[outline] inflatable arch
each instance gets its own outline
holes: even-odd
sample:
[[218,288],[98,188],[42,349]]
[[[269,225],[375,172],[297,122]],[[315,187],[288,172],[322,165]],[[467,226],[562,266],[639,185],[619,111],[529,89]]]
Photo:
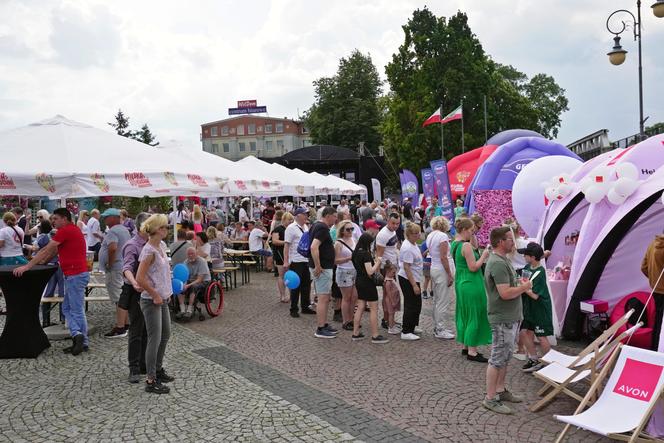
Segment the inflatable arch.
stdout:
[[487,145],[472,150],[463,154],[454,157],[448,163],[448,171],[452,196],[453,200],[462,195],[466,195],[469,187],[477,172],[480,167],[491,155],[498,147],[497,145]]
[[545,138],[540,134],[532,130],[518,129],[510,129],[498,133],[494,135],[486,141],[486,146],[500,146],[513,140],[517,138],[524,137],[536,137]]
[[502,145],[486,160],[477,173],[468,190],[465,208],[468,214],[474,212],[475,207],[472,194],[472,190],[511,190],[515,179],[523,166],[538,158],[551,155],[569,156],[579,160],[580,158],[566,147],[560,144],[541,137],[521,137],[508,142]]

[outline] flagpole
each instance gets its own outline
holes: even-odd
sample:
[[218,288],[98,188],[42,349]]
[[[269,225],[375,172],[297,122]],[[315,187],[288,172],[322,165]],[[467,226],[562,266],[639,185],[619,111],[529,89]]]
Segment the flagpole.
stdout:
[[[444,126],[441,122],[440,126],[441,128],[441,159],[445,161],[444,150]],[[441,119],[443,115],[443,104],[441,100],[440,111]]]
[[484,123],[485,141],[485,145],[487,144],[488,140],[487,120],[487,106],[486,95],[483,96],[484,114]]
[[463,112],[463,100],[461,100],[461,106],[460,104],[461,110],[461,139],[462,149],[462,153],[465,153],[464,135]]

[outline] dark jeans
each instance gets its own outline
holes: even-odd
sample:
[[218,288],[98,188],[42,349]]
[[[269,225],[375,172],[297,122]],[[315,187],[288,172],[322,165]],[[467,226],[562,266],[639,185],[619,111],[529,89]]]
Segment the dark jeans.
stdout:
[[653,295],[656,310],[653,329],[652,343],[651,350],[658,351],[660,335],[662,324],[664,312],[664,294],[654,292]]
[[301,309],[308,309],[310,302],[310,294],[311,280],[309,268],[307,262],[303,262],[299,263],[295,262],[290,264],[289,269],[295,272],[300,277],[300,285],[295,289],[290,289],[291,303],[291,312],[298,312],[298,301],[299,299]]
[[[421,294],[415,294],[412,286],[408,279],[399,276],[399,282],[403,295],[404,302],[403,306],[402,329],[402,333],[406,334],[409,333],[414,333],[414,329],[419,323],[419,317],[421,312],[422,304]],[[420,287],[419,282],[417,287]]]
[[96,261],[96,263],[99,259],[99,252],[101,248],[101,242],[93,246],[88,247],[88,251],[93,252],[94,252],[94,261]]
[[133,286],[129,284],[124,284],[122,290],[129,295],[128,312],[130,324],[128,334],[128,362],[130,373],[134,374],[145,373],[146,371],[145,355],[147,343],[147,330],[146,332],[144,317],[139,304],[140,297],[140,293],[134,290]]

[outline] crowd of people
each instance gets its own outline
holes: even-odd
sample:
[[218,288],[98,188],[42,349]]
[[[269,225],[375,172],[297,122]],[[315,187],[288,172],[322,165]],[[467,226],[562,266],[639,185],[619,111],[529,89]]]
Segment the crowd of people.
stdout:
[[[504,402],[521,400],[505,388],[505,371],[517,343],[528,357],[523,369],[529,372],[538,368],[536,341],[544,352],[550,348],[545,336],[552,335],[551,305],[540,261],[545,253],[538,244],[521,241],[517,247],[519,227],[513,219],[491,231],[491,246],[481,249],[475,236],[483,221],[479,215],[459,211],[452,227],[434,198],[426,208],[392,202],[340,201],[336,207],[323,201],[317,209],[305,203],[258,203],[254,209],[246,199],[227,212],[195,205],[188,209],[183,203],[168,215],[141,213],[132,220],[124,210],[113,209],[81,211],[76,222],[65,208],[37,215],[43,219],[34,232],[21,227],[18,209],[3,215],[5,226],[0,231],[0,255],[3,263],[19,264],[17,276],[39,263],[59,263],[60,276],[56,275],[47,290],[64,296],[63,312],[74,343],[64,351],[75,356],[89,349],[83,296],[89,277],[89,262],[93,255],[104,275],[108,295],[115,308],[114,324],[106,338],[128,337],[129,381],[136,384],[145,373],[148,392],[168,393],[165,383],[174,380],[162,367],[170,332],[169,302],[173,296],[170,272],[173,266],[182,263],[189,269],[189,277],[176,301],[176,320],[190,319],[197,295],[210,281],[210,269],[223,264],[225,248],[245,248],[265,261],[265,268],[276,275],[278,299],[283,303],[290,303],[290,317],[313,316],[315,338],[335,339],[343,329],[353,342],[368,338],[374,344],[385,344],[391,334],[405,341],[420,341],[423,331],[420,325],[423,298],[432,297],[432,317],[434,338],[458,341],[462,357],[472,362],[488,363],[486,407],[496,412],[510,413]],[[288,270],[297,274],[300,282],[296,288],[286,289],[283,277]],[[170,225],[175,230],[176,240],[165,248]],[[367,337],[362,330],[362,320],[366,312],[369,318]],[[491,344],[491,356],[485,358],[479,348]],[[33,260],[25,260],[25,247],[32,248]],[[28,235],[37,235],[33,246],[23,238]]]

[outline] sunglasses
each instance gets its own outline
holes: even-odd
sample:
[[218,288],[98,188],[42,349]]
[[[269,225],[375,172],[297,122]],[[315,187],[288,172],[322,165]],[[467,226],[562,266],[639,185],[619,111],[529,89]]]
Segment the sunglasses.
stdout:
[[347,232],[352,232],[354,231],[354,227],[348,227],[350,228],[345,228],[344,231]]

